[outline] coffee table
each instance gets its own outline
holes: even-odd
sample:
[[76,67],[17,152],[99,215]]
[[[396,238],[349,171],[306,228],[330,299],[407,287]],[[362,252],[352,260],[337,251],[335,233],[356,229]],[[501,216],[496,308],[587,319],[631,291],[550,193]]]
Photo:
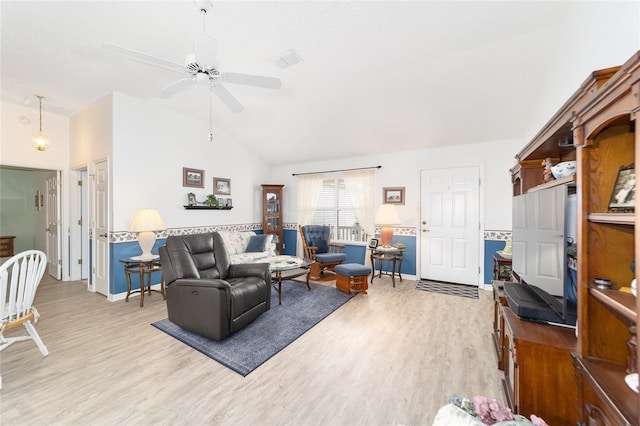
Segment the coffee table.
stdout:
[[282,304],[282,280],[290,280],[305,275],[306,275],[306,283],[308,290],[310,290],[309,279],[309,266],[314,262],[312,261],[305,260],[292,256],[282,255],[265,259],[269,264],[269,268],[272,275],[272,279],[277,283],[277,288],[275,285],[274,287],[278,293],[279,304]]

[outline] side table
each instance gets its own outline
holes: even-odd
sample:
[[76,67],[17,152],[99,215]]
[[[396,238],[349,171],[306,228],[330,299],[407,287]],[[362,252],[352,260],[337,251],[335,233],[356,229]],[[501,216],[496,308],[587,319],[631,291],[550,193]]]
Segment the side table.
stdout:
[[493,280],[497,280],[510,281],[510,279],[512,268],[512,259],[508,259],[504,257],[497,253],[494,253],[493,258],[494,265],[493,274]]
[[[401,270],[403,258],[403,252],[407,249],[405,248],[400,249],[395,247],[378,247],[370,250],[371,266],[372,264],[373,271],[370,282],[373,283],[373,279],[376,275],[376,270],[375,261],[378,260],[378,277],[380,278],[383,274],[390,275],[392,279],[393,286],[395,289],[395,275],[397,270],[397,272],[401,283],[402,281]],[[391,272],[383,271],[382,267],[384,262],[391,262]]]
[[[142,260],[131,258],[123,258],[119,260],[125,264],[124,270],[127,281],[127,294],[125,300],[127,303],[132,293],[140,293],[140,307],[143,307],[144,302],[145,284],[145,277],[146,275],[147,289],[149,296],[153,290],[162,294],[163,300],[166,300],[166,296],[164,286],[164,277],[161,275],[160,290],[151,289],[151,277],[154,272],[162,272],[161,264],[159,258],[148,260]],[[140,285],[138,290],[131,290],[131,274],[137,274],[139,278],[139,283]]]

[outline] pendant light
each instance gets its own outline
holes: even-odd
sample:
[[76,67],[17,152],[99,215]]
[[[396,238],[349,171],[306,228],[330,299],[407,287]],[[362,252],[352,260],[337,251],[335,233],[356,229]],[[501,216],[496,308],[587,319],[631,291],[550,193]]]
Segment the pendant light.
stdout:
[[40,119],[40,123],[39,132],[35,134],[32,139],[32,146],[36,149],[40,151],[45,151],[49,146],[49,142],[48,138],[42,131],[42,101],[43,97],[38,95],[35,96],[38,97],[39,101]]

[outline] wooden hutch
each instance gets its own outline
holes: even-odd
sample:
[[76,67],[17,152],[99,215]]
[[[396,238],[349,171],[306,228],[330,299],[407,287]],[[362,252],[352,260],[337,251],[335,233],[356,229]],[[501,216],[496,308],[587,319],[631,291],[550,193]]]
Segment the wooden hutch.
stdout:
[[[627,211],[609,208],[619,171],[640,162],[640,137],[636,131],[636,117],[640,112],[640,51],[621,66],[593,72],[589,77],[534,138],[516,157],[518,164],[511,169],[514,196],[543,188],[575,182],[577,198],[577,329],[523,322],[506,307],[498,286],[494,284],[495,303],[494,340],[499,366],[505,372],[504,387],[506,398],[514,411],[526,416],[533,414],[541,416],[550,424],[613,425],[639,424],[640,396],[625,383],[625,376],[637,372],[636,327],[639,302],[630,292],[631,282],[636,276],[630,267],[631,262],[640,260],[640,238],[636,238],[635,228],[640,218],[634,208],[636,200]],[[543,184],[543,160],[549,157],[555,162],[577,160],[577,172],[575,176]],[[614,283],[610,289],[599,289],[594,282],[595,277],[607,278]]]
[[273,234],[277,240],[276,245],[278,254],[283,254],[283,226],[282,197],[284,185],[274,184],[263,184],[262,186],[263,224],[263,234]]

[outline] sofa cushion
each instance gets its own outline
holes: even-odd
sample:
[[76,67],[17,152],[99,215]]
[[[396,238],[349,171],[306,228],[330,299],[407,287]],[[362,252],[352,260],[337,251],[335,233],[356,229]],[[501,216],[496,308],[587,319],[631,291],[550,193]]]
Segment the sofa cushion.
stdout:
[[248,244],[245,251],[248,252],[262,252],[269,249],[269,246],[273,238],[273,234],[261,234],[259,235],[254,235],[250,237]]

